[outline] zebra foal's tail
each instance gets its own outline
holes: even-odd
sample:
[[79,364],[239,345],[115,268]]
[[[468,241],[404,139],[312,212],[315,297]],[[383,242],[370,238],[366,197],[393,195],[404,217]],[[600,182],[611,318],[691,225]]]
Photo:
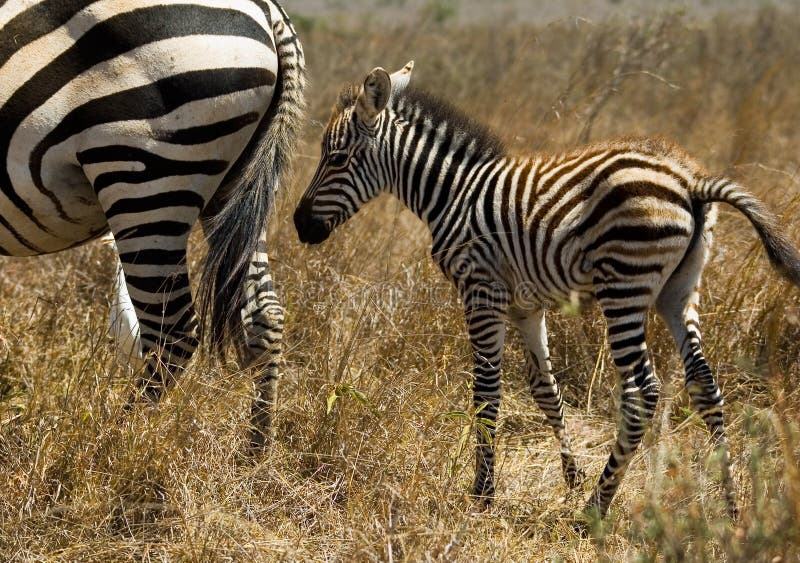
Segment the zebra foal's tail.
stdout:
[[203,327],[208,333],[212,348],[221,356],[228,341],[243,337],[240,333],[240,309],[243,303],[244,282],[248,271],[250,259],[266,229],[267,219],[281,175],[288,167],[296,136],[304,113],[305,103],[303,92],[305,84],[304,57],[301,44],[287,15],[276,3],[268,2],[271,7],[273,35],[278,58],[278,69],[272,103],[260,123],[250,143],[231,170],[236,172],[232,178],[228,178],[205,210],[202,219],[209,248],[203,266],[198,292],[198,301]]
[[800,287],[800,253],[780,226],[772,213],[767,209],[763,203],[748,191],[730,180],[719,177],[714,178],[704,178],[697,182],[691,193],[691,198],[703,202],[724,202],[734,207],[747,217],[757,232],[762,241],[770,261],[777,271],[796,286]]

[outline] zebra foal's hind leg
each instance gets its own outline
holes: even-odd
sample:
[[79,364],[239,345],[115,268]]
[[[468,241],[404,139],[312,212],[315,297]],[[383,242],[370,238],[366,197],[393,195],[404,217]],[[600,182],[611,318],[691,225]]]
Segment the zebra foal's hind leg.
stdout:
[[570,438],[565,426],[562,394],[557,382],[553,376],[549,352],[544,310],[542,309],[521,317],[512,317],[512,321],[520,331],[526,346],[525,354],[531,392],[538,406],[542,410],[560,443],[560,453],[564,478],[570,488],[576,487],[585,477],[583,470],[578,466],[572,450]]
[[251,258],[247,276],[245,280],[244,301],[241,306],[241,315],[244,340],[238,345],[239,357],[242,364],[256,371],[255,382],[255,394],[252,405],[250,445],[254,448],[263,448],[274,436],[273,418],[276,406],[284,320],[284,311],[275,292],[269,265],[265,237],[261,238],[257,250]]
[[699,295],[697,291],[693,291],[690,298],[685,301],[659,300],[658,311],[667,324],[674,338],[684,364],[685,374],[685,383],[693,408],[703,419],[711,435],[712,443],[719,455],[721,466],[721,479],[728,514],[735,518],[738,512],[735,492],[732,481],[730,465],[730,455],[726,437],[723,414],[723,396],[702,351],[699,319],[696,309]]
[[[643,295],[635,299],[628,299],[624,304],[618,300],[598,297],[598,300],[607,322],[610,347],[614,363],[620,375],[621,387],[621,407],[616,440],[607,463],[586,508],[587,513],[597,512],[600,517],[604,517],[631,460],[641,441],[654,413],[659,395],[659,385],[649,356],[645,339],[645,331],[648,296]],[[616,288],[606,288],[609,293],[615,292]],[[597,295],[604,293],[601,288]]]
[[726,437],[723,414],[723,397],[702,350],[698,310],[699,300],[699,284],[703,266],[707,258],[710,237],[708,231],[705,236],[705,245],[701,240],[692,248],[680,266],[672,275],[659,295],[656,304],[657,311],[670,330],[683,361],[685,373],[685,383],[693,407],[703,419],[711,435],[712,442],[719,455],[723,491],[728,512],[732,517],[736,517],[738,511],[730,466],[730,456]]

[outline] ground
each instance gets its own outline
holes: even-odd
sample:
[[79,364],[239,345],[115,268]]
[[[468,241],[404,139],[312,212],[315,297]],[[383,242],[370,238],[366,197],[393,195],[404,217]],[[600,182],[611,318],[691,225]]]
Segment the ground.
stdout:
[[[109,248],[96,244],[40,259],[2,259],[0,271],[0,560],[337,560],[792,561],[800,557],[800,393],[800,294],[771,270],[751,227],[733,210],[723,209],[704,283],[701,316],[707,356],[724,390],[741,513],[738,522],[727,521],[705,427],[689,407],[678,360],[663,324],[653,319],[648,336],[664,389],[654,424],[622,485],[605,524],[583,538],[571,526],[604,462],[613,439],[617,404],[614,374],[597,311],[578,318],[566,310],[549,314],[553,361],[568,404],[566,420],[590,480],[577,492],[568,492],[561,477],[557,445],[526,389],[519,338],[510,337],[503,378],[505,392],[498,434],[498,500],[487,512],[476,512],[466,495],[472,476],[469,352],[457,299],[428,256],[429,238],[422,224],[388,197],[375,202],[318,248],[300,246],[291,223],[292,210],[315,168],[321,131],[339,88],[379,65],[394,70],[415,58],[415,83],[456,103],[497,130],[514,151],[557,150],[584,141],[626,134],[670,136],[713,172],[730,175],[764,199],[796,242],[800,242],[800,126],[799,11],[792,3],[696,16],[671,11],[605,20],[605,12],[586,19],[479,21],[442,3],[387,30],[388,23],[350,13],[347,26],[309,8],[310,2],[297,2],[297,21],[309,64],[310,116],[296,157],[294,179],[281,190],[271,220],[269,242],[275,277],[287,310],[286,350],[275,444],[263,455],[248,457],[244,447],[252,374],[201,355],[158,409],[123,410],[134,378],[118,364],[105,330],[113,264]],[[191,255],[196,263],[204,249],[198,235]]]

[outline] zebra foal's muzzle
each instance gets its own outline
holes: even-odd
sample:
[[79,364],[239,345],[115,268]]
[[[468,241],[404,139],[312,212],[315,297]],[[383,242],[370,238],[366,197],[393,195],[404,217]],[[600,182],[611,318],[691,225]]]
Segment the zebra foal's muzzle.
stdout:
[[317,244],[324,242],[330,235],[331,231],[326,221],[322,218],[313,214],[310,204],[303,202],[297,208],[294,214],[294,222],[299,238],[302,243]]

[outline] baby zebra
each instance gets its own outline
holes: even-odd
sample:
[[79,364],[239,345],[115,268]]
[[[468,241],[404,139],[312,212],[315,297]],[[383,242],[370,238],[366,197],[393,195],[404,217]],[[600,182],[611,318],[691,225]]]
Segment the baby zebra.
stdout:
[[[559,155],[509,156],[493,134],[441,100],[407,86],[414,63],[390,76],[382,67],[370,72],[362,86],[348,86],[340,95],[324,134],[320,164],[293,217],[301,241],[317,245],[382,190],[394,194],[430,227],[433,259],[458,289],[463,300],[474,360],[474,406],[483,408],[480,415],[494,423],[500,403],[500,371],[506,320],[518,327],[524,340],[532,393],[560,442],[564,475],[569,486],[575,486],[582,476],[573,456],[564,423],[561,393],[551,371],[543,310],[568,302],[596,300],[605,316],[612,356],[622,381],[621,421],[609,460],[587,504],[586,511],[604,516],[656,407],[659,390],[645,339],[648,308],[654,306],[671,331],[685,366],[686,386],[694,407],[704,419],[723,460],[723,485],[730,513],[736,513],[722,413],[723,398],[701,350],[697,290],[711,240],[711,228],[716,216],[712,202],[726,202],[744,214],[755,227],[774,266],[795,285],[800,285],[800,256],[777,226],[776,221],[758,200],[728,179],[709,176],[679,149],[659,139],[626,139],[584,147]],[[478,431],[474,495],[488,503],[494,493],[494,427],[489,424],[488,433]]]

